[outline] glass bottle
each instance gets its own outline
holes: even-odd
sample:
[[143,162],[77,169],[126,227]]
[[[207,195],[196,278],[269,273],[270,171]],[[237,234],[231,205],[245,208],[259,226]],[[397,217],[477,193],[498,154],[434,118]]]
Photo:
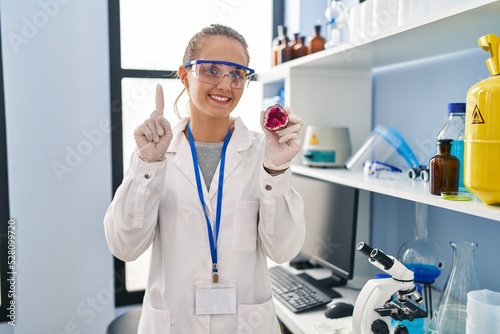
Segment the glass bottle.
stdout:
[[309,54],[309,50],[306,42],[306,38],[305,36],[301,36],[300,38],[301,46],[303,54],[303,55],[307,55]]
[[305,37],[303,36],[299,36],[299,34],[294,34],[295,38],[295,42],[292,47],[292,59],[294,59],[299,58],[308,54],[307,46],[305,44],[304,46]]
[[297,45],[299,45],[300,41],[299,33],[293,33],[294,37],[292,41],[290,42],[291,52],[291,59],[295,59],[297,58],[295,50]]
[[459,165],[460,165],[459,159],[452,155],[451,154],[452,139],[440,139],[438,142],[438,154],[431,158],[429,162],[430,182],[430,192],[435,195],[439,195],[443,192],[458,192]]
[[448,103],[448,119],[439,133],[436,140],[445,139],[452,139],[453,143],[451,149],[451,154],[459,159],[460,163],[459,170],[459,187],[460,191],[467,191],[464,186],[463,175],[464,147],[465,118],[466,114],[466,103]]
[[431,333],[442,334],[466,334],[466,319],[467,293],[471,291],[480,289],[474,266],[474,253],[478,245],[474,242],[469,242],[463,241],[461,242],[450,242],[453,252],[453,261],[451,270],[447,280],[442,294],[438,304],[436,315],[431,322],[430,328]]
[[309,39],[309,49],[310,53],[313,53],[324,50],[326,41],[321,35],[321,25],[315,25],[314,28],[314,36]]
[[279,44],[277,50],[277,64],[281,64],[290,60],[291,60],[292,54],[292,49],[290,45],[290,40],[287,35],[287,28],[284,26],[279,25],[278,28],[279,40]]
[[280,64],[285,61],[290,60],[291,56],[291,49],[288,44],[289,44],[289,39],[287,35],[287,28],[282,25],[277,25],[277,37],[273,40],[272,51],[272,65],[274,66]]

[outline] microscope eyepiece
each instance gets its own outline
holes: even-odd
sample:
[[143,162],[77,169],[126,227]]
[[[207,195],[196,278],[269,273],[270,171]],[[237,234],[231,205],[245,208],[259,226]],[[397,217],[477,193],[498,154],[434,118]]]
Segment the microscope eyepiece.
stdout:
[[385,270],[389,269],[393,266],[394,262],[393,260],[380,250],[378,249],[373,249],[370,254],[370,258],[374,259],[382,265],[383,265]]
[[373,250],[373,248],[369,246],[369,245],[364,242],[360,242],[357,246],[357,250],[359,251],[368,257],[370,257],[370,254]]

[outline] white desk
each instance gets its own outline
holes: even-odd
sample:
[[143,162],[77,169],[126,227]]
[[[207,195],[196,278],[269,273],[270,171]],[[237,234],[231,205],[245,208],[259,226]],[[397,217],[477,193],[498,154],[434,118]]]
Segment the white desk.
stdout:
[[[319,332],[314,328],[314,324],[327,319],[324,314],[325,308],[320,308],[317,310],[295,313],[291,311],[279,301],[275,299],[275,306],[277,315],[281,322],[294,334],[318,334]],[[334,288],[341,294],[342,298],[333,299],[331,303],[342,301],[354,305],[357,297],[361,289],[368,279],[373,278],[376,273],[380,273],[380,270],[369,264],[366,258],[360,259],[355,260],[355,276],[353,280],[348,281],[348,285],[341,287]],[[351,332],[352,329],[352,317],[339,318],[341,319],[329,320],[340,324]],[[308,269],[306,272],[319,278],[325,277],[329,272],[325,269]],[[299,273],[304,271],[299,271],[291,267],[287,264],[282,264],[289,270],[293,272]],[[269,267],[278,265],[270,260],[268,262]]]

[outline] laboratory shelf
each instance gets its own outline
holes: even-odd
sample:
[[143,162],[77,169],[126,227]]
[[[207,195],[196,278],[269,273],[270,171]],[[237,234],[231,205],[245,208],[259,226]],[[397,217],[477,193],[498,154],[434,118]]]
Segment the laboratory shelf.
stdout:
[[500,25],[500,0],[474,0],[438,12],[416,21],[397,27],[388,30],[371,38],[364,37],[353,43],[348,43],[293,60],[273,67],[268,71],[258,74],[258,80],[265,84],[285,80],[291,71],[297,68],[314,68],[352,70],[369,70],[379,67],[438,56],[460,51],[478,48],[477,39],[486,34],[498,32]]
[[419,180],[412,180],[404,178],[396,180],[380,179],[364,175],[359,172],[354,172],[347,169],[339,168],[323,168],[311,167],[300,165],[292,165],[292,172],[303,175],[348,186],[372,192],[416,202],[427,204],[433,206],[493,220],[500,221],[500,206],[496,206],[486,205],[475,196],[469,201],[455,201],[445,200],[438,196],[429,193],[429,183]]

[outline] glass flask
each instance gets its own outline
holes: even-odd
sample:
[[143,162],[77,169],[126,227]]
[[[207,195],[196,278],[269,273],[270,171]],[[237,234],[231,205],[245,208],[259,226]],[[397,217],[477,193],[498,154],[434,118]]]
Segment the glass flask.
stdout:
[[427,205],[422,203],[415,203],[415,214],[414,239],[410,240],[403,244],[398,253],[398,259],[408,268],[414,272],[414,279],[416,283],[431,284],[440,275],[444,262],[444,257],[440,248],[432,241],[428,239],[427,224]]
[[453,252],[453,261],[451,270],[448,278],[445,284],[444,290],[439,301],[436,314],[430,324],[431,333],[442,334],[466,334],[466,320],[467,292],[480,289],[474,266],[474,253],[478,245],[474,242],[450,242]]

